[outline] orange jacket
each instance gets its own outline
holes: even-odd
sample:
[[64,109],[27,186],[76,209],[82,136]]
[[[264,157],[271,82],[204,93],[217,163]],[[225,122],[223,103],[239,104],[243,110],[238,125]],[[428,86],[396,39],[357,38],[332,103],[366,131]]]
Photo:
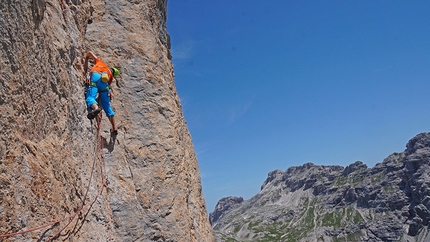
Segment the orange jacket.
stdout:
[[96,72],[101,73],[106,72],[108,74],[109,78],[109,86],[112,82],[113,78],[113,76],[110,69],[101,59],[97,58],[95,59],[95,63],[91,70],[91,72]]

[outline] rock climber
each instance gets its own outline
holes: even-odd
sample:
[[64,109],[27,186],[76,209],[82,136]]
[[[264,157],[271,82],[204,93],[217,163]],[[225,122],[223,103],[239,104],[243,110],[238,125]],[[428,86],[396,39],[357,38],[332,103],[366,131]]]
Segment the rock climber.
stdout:
[[110,100],[113,96],[111,86],[113,78],[117,76],[119,72],[118,69],[111,67],[110,69],[102,60],[98,58],[90,51],[86,54],[84,68],[85,76],[88,70],[88,60],[91,59],[94,61],[94,64],[90,71],[89,76],[89,80],[87,77],[85,83],[87,88],[86,95],[86,102],[89,112],[87,116],[88,119],[93,119],[100,113],[101,109],[97,101],[97,94],[99,94],[101,104],[112,126],[111,132],[115,136],[118,132],[115,123],[114,114],[115,114],[110,104]]

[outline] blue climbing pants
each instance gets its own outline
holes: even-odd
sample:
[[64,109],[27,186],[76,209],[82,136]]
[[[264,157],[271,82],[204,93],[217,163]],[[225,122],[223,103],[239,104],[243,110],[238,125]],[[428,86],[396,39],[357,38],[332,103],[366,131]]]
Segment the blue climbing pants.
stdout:
[[90,85],[86,93],[86,98],[87,108],[91,110],[91,105],[95,104],[99,105],[96,100],[97,98],[97,94],[99,94],[101,105],[105,111],[105,112],[108,118],[109,117],[114,116],[114,112],[110,104],[109,91],[108,83],[103,82],[101,76],[101,74],[96,72],[92,72],[90,78]]

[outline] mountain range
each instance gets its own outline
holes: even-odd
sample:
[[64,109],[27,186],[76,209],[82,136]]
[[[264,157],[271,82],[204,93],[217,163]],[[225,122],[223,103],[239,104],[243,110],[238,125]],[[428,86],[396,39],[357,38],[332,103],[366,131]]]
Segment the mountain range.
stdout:
[[278,170],[271,171],[261,187],[260,192],[248,200],[238,197],[228,197],[220,199],[210,217],[210,221],[213,228],[216,241],[340,241],[430,241],[429,227],[430,217],[430,168],[429,164],[430,154],[430,133],[420,133],[408,142],[403,152],[391,154],[380,163],[371,168],[359,161],[345,167],[317,165],[310,163],[299,166],[290,167],[286,171]]

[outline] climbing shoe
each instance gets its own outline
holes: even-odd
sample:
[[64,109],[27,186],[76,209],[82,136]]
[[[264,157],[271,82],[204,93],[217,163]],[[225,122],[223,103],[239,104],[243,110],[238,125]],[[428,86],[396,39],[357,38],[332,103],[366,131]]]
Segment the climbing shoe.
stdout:
[[93,119],[100,113],[101,109],[102,108],[98,108],[98,109],[93,110],[88,113],[87,118],[91,120],[92,119]]
[[110,132],[111,130],[111,135],[114,136],[116,136],[118,134],[118,130],[112,130],[111,128]]

